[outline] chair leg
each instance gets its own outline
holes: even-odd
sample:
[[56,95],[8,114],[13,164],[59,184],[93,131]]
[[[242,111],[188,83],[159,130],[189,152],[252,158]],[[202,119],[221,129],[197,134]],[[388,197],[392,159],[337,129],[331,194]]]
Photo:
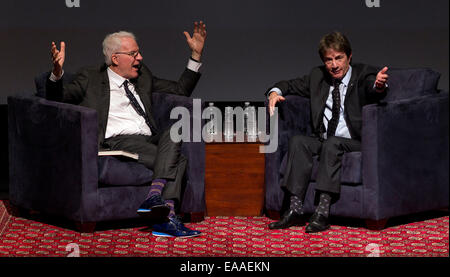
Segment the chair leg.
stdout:
[[267,217],[273,220],[280,220],[281,216],[280,217],[280,213],[279,211],[271,210],[266,210],[265,214],[266,214]]
[[372,230],[380,231],[380,230],[384,229],[388,220],[388,219],[375,220],[371,220],[367,219],[365,222],[367,227],[367,229]]
[[203,212],[190,212],[188,213],[182,213],[181,215],[183,219],[184,223],[185,222],[195,223],[203,221],[205,217],[205,213]]
[[19,217],[26,218],[30,216],[31,211],[29,209],[23,208],[21,207],[10,203],[11,211],[11,215],[15,217]]
[[95,229],[96,225],[96,222],[75,222],[76,228],[76,230],[80,232],[81,233],[93,233]]
[[205,218],[205,213],[203,212],[194,212],[192,213],[191,214],[191,222],[194,223],[200,222],[204,220]]

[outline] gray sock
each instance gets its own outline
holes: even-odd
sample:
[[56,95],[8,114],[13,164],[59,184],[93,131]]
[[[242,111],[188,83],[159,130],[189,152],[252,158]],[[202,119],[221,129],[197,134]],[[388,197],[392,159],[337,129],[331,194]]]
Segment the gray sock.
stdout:
[[329,216],[331,201],[332,198],[330,194],[322,192],[320,195],[320,201],[318,206],[316,209],[316,213],[320,214],[326,217],[328,217]]
[[297,213],[298,214],[303,214],[303,202],[300,197],[296,196],[297,195],[292,195],[290,198],[290,209]]

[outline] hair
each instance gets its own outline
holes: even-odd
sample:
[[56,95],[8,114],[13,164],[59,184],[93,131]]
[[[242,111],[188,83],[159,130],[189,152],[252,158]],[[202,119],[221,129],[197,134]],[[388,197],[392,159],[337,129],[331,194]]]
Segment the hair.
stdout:
[[349,41],[345,35],[339,32],[335,31],[336,32],[329,33],[322,37],[319,43],[319,47],[318,51],[321,59],[324,60],[324,57],[328,49],[332,49],[336,51],[343,52],[348,56],[349,58],[352,53],[352,51],[351,46]]
[[118,32],[112,33],[107,35],[104,40],[102,44],[103,48],[103,53],[105,58],[105,62],[109,67],[112,63],[112,59],[111,58],[114,53],[120,50],[121,46],[121,39],[125,37],[129,37],[135,40],[136,40],[136,38],[134,34],[129,32],[124,31],[120,31]]

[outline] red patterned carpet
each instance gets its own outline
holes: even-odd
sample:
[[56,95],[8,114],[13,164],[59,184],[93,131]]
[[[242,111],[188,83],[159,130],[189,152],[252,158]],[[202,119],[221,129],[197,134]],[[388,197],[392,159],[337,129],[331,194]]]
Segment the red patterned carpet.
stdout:
[[150,256],[179,257],[209,257],[213,256],[226,257],[343,257],[360,257],[375,256],[386,257],[399,256],[422,257],[449,257],[449,218],[447,213],[434,217],[423,218],[419,221],[409,222],[389,227],[381,231],[371,231],[361,227],[346,224],[332,225],[331,229],[323,233],[310,235],[304,233],[304,227],[295,227],[285,230],[273,231],[266,228],[271,219],[263,217],[207,217],[203,222],[185,225],[203,232],[201,236],[189,239],[152,237],[150,229],[145,226],[123,227],[99,230],[94,233],[81,234],[69,229],[33,220],[10,216],[5,211],[5,202],[0,202],[0,257],[22,257],[26,256],[41,257],[47,256],[60,257],[71,255],[78,255],[82,257],[104,256],[111,257],[125,256],[142,257]]

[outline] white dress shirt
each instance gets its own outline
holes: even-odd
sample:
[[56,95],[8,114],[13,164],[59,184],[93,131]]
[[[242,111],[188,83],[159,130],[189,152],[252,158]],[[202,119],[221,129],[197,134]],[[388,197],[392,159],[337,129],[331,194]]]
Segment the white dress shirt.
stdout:
[[[346,74],[342,80],[339,86],[340,96],[340,112],[339,121],[336,129],[335,136],[347,138],[351,138],[344,116],[344,106],[347,90],[351,76],[352,72],[352,67],[350,66]],[[328,122],[332,117],[332,104],[333,106],[332,91],[334,90],[334,86],[330,86],[330,90],[328,98],[326,102],[326,106],[325,106],[323,122],[327,131],[328,126]],[[326,132],[325,134],[324,133],[326,139]]]
[[[108,118],[105,136],[105,139],[119,135],[146,135],[150,136],[152,134],[150,129],[146,123],[144,118],[137,113],[126,94],[124,87],[124,82],[128,80],[119,75],[109,68],[108,67],[107,72],[109,80],[110,92],[110,102]],[[144,106],[132,83],[128,82],[128,87],[144,111],[145,111]]]

